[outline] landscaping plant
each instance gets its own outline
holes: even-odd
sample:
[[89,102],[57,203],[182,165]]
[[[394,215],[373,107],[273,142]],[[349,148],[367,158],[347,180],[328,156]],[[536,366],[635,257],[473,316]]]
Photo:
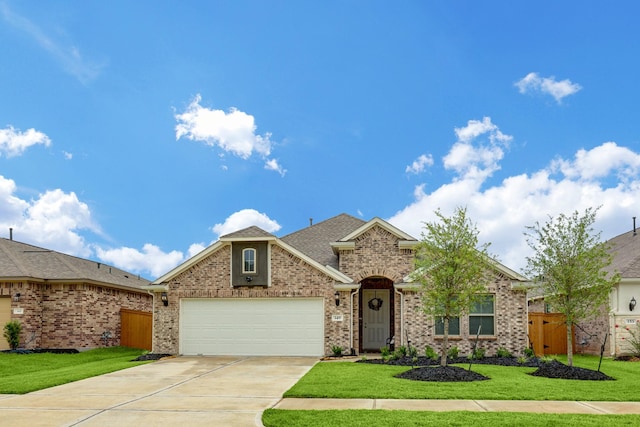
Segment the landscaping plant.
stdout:
[[16,320],[11,320],[4,325],[4,335],[11,349],[14,350],[18,348],[20,340],[20,336],[22,328],[21,323]]

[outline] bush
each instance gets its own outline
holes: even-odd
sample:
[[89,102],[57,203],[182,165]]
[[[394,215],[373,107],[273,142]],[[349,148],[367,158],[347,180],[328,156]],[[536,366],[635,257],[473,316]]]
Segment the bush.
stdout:
[[502,347],[499,347],[496,354],[499,357],[507,358],[511,358],[512,356],[512,355],[506,348]]
[[438,358],[438,354],[435,351],[431,346],[427,345],[425,349],[425,356],[430,359],[436,360]]
[[333,355],[337,357],[342,356],[343,348],[340,346],[334,345],[331,348]]
[[535,355],[535,353],[533,349],[529,347],[528,347],[523,350],[523,352],[524,356],[530,358],[534,357]]
[[630,333],[630,337],[626,340],[630,345],[628,346],[632,356],[636,357],[640,357],[640,325],[636,324],[635,332],[628,327],[624,328]]
[[22,329],[20,322],[16,320],[13,320],[6,323],[4,327],[4,335],[11,349],[14,350],[18,348],[20,340],[21,329]]
[[476,350],[475,348],[470,356],[469,354],[469,358],[476,359],[482,359],[486,356],[485,355],[486,350],[482,348],[476,348]]
[[459,355],[459,350],[457,346],[453,346],[448,350],[447,355],[449,358],[454,359],[458,357]]
[[407,347],[403,345],[402,345],[397,348],[399,349],[396,349],[396,353],[400,356],[402,357],[407,355]]
[[380,350],[382,358],[387,358],[390,356],[391,352],[389,347],[387,346],[385,346],[380,349]]
[[408,347],[408,355],[412,358],[417,358],[418,354],[418,352],[417,348],[410,345]]

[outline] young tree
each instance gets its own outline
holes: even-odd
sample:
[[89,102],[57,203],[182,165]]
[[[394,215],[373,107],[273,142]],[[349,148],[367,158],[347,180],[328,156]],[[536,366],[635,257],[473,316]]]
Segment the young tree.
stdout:
[[570,217],[562,214],[555,218],[551,217],[543,226],[536,221],[535,225],[526,227],[527,243],[534,252],[532,256],[527,258],[526,272],[540,287],[545,296],[545,300],[554,310],[564,315],[567,328],[567,358],[569,367],[573,365],[572,326],[580,322],[595,316],[603,304],[607,304],[611,289],[619,282],[619,273],[609,274],[603,269],[611,264],[612,256],[608,251],[607,243],[600,242],[600,232],[595,233],[592,226],[595,220],[598,209],[587,208],[582,216],[577,210]]
[[442,321],[444,326],[443,339],[440,357],[440,366],[446,366],[447,362],[449,327],[450,320],[468,312],[473,303],[477,301],[486,290],[489,279],[487,272],[490,260],[487,250],[489,243],[478,246],[478,231],[467,215],[466,208],[458,207],[451,217],[445,217],[438,209],[435,213],[440,221],[431,223],[425,222],[421,240],[416,249],[414,280],[420,282],[422,286],[423,311],[436,321]]

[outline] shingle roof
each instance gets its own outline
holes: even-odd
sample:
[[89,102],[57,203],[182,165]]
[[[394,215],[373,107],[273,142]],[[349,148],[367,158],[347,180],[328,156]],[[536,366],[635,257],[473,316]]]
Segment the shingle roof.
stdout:
[[611,252],[613,255],[613,261],[607,270],[610,271],[618,271],[622,278],[640,278],[640,232],[635,235],[633,230],[610,239],[607,243],[611,246]]
[[251,226],[222,236],[220,236],[221,239],[238,238],[246,238],[267,237],[275,237],[273,234],[269,233],[262,229],[256,226]]
[[57,281],[87,281],[141,290],[143,285],[147,285],[149,281],[133,274],[108,265],[68,255],[58,252],[3,238],[0,238],[0,280],[13,279],[23,279]]
[[367,222],[344,213],[285,236],[281,238],[281,240],[297,249],[301,252],[318,262],[324,266],[328,265],[334,268],[338,269],[338,259],[329,243],[337,241],[346,236]]

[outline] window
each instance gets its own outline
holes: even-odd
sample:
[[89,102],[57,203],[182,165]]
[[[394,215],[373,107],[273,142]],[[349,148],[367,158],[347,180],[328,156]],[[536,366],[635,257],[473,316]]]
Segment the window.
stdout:
[[[449,319],[449,335],[460,335],[460,331],[459,318],[457,317],[453,317]],[[435,335],[444,335],[444,322],[443,318],[437,318],[435,325]]]
[[481,299],[472,306],[469,315],[469,335],[476,335],[480,326],[481,328],[480,335],[495,335],[494,326],[494,295],[483,295]]
[[242,250],[243,273],[256,273],[256,250],[252,248],[247,248]]

